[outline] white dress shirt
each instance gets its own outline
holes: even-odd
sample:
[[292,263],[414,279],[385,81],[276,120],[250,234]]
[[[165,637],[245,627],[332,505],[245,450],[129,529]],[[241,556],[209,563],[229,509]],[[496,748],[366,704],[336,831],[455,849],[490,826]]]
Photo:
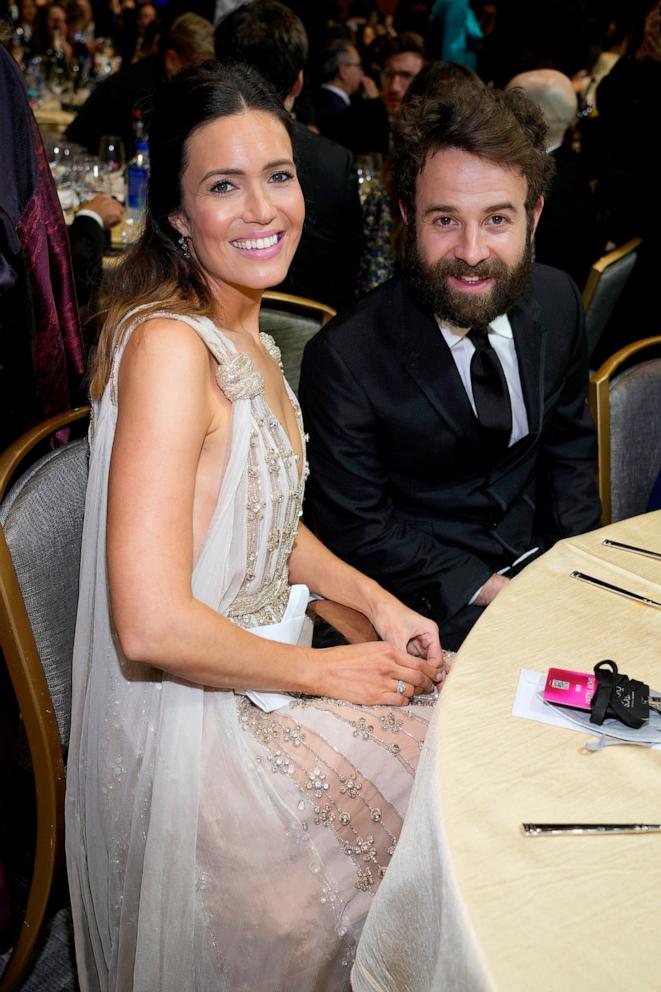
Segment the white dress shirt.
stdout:
[[[489,326],[489,341],[496,352],[503,368],[510,397],[512,413],[512,431],[509,442],[510,447],[529,433],[527,415],[524,402],[516,352],[511,326],[507,315],[499,315]],[[470,328],[460,328],[436,318],[444,339],[447,343],[474,412],[477,415],[472,388],[470,365],[475,348],[468,335]],[[539,549],[535,548],[524,553],[513,565],[518,564]],[[481,585],[470,598],[468,605],[472,605],[483,589]],[[502,568],[498,574],[506,574],[509,568]]]
[[[510,323],[507,315],[499,315],[489,326],[489,341],[496,353],[502,365],[510,397],[512,412],[512,431],[509,442],[509,447],[528,434],[528,421],[523,397],[517,357]],[[444,339],[448,345],[474,412],[477,416],[472,388],[470,365],[475,348],[468,335],[469,328],[460,328],[439,319],[438,324]]]

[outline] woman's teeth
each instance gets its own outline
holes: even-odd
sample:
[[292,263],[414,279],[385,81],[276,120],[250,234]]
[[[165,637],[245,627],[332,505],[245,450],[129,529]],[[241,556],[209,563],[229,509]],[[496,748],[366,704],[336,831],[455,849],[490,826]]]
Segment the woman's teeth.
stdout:
[[271,236],[273,237],[244,240],[236,240],[231,242],[233,246],[244,250],[263,249],[271,247],[278,242],[278,235]]

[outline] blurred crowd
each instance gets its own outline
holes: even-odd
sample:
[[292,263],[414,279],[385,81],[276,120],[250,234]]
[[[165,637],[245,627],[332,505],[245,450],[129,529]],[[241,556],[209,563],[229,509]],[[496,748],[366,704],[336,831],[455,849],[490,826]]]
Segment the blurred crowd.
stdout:
[[[429,86],[523,87],[541,107],[549,125],[548,151],[555,161],[555,174],[535,240],[536,260],[565,269],[582,289],[592,263],[607,251],[636,236],[643,238],[636,269],[593,361],[598,362],[628,340],[659,331],[654,289],[660,256],[653,233],[658,213],[655,108],[661,89],[661,4],[644,0],[552,0],[540,6],[516,0],[293,0],[285,5],[274,0],[179,0],[144,2],[133,0],[17,0],[4,9],[3,43],[21,67],[33,110],[54,97],[73,116],[63,137],[73,148],[92,156],[104,155],[109,135],[125,148],[126,163],[146,134],[151,100],[161,83],[185,67],[214,58],[236,58],[253,64],[274,86],[295,118],[297,161],[308,212],[303,242],[283,289],[341,308],[399,271],[405,239],[390,170],[391,129],[403,102]],[[85,273],[74,280],[80,303],[99,287],[100,268],[85,249]],[[121,211],[100,200],[89,213],[104,230],[121,221]]]

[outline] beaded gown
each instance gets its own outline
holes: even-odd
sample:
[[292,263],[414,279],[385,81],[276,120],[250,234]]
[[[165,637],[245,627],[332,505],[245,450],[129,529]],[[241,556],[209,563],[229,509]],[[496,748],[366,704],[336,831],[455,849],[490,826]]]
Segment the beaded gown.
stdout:
[[[105,550],[108,471],[117,416],[119,348],[104,395],[94,409],[73,673],[74,691],[67,789],[67,855],[81,992],[319,992],[348,989],[350,968],[363,922],[396,843],[431,711],[428,706],[360,707],[324,699],[293,699],[290,705],[267,714],[238,692],[207,689],[126,659],[119,650],[109,613]],[[262,378],[246,356],[207,318],[184,318],[206,344],[218,364],[216,382],[233,404],[231,446],[213,517],[191,579],[194,596],[242,627],[292,643],[303,638],[304,618],[294,608],[286,570],[301,511],[306,468],[299,465],[286,432],[266,404]],[[264,335],[261,342],[274,359],[280,358],[273,340]],[[293,393],[288,389],[302,433],[300,412]],[[133,315],[124,340],[141,319]]]

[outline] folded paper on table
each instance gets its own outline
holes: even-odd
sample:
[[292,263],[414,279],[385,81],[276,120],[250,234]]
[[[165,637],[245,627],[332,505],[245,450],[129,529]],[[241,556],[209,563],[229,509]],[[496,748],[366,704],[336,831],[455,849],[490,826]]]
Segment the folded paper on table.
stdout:
[[[307,586],[300,584],[291,587],[289,599],[282,622],[251,628],[250,632],[265,639],[294,645],[311,646],[313,623],[305,613],[310,597]],[[246,690],[244,694],[264,712],[270,712],[291,704],[292,696],[285,693]]]
[[626,742],[641,744],[651,744],[657,749],[661,749],[661,715],[651,710],[649,722],[637,730],[629,728],[615,720],[607,719],[603,725],[592,724],[589,720],[589,713],[569,709],[563,710],[544,701],[542,695],[546,679],[546,673],[525,669],[521,669],[512,712],[514,716],[597,736],[609,737]]

